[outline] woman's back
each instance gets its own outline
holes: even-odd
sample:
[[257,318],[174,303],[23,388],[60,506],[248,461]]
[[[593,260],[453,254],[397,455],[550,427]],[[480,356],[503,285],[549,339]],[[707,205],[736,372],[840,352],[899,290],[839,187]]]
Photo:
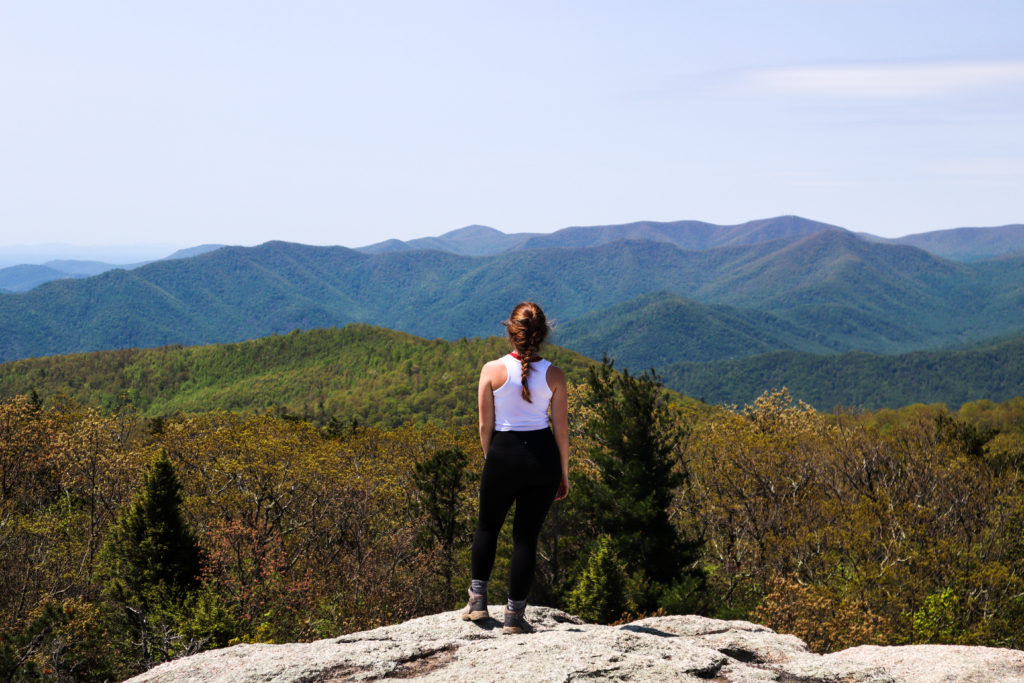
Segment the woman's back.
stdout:
[[547,370],[552,364],[545,359],[531,360],[527,380],[531,399],[528,403],[522,396],[522,383],[521,362],[510,353],[498,359],[505,367],[507,379],[501,386],[493,391],[495,420],[495,430],[500,431],[527,431],[548,428],[548,410],[552,394],[547,382]]

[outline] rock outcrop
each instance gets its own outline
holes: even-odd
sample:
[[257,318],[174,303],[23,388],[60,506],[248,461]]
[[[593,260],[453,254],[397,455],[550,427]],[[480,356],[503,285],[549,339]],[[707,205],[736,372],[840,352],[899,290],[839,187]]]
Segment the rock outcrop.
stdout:
[[[862,646],[826,655],[811,654],[801,640],[746,621],[724,621],[695,616],[669,616],[644,619],[620,626],[590,625],[560,610],[530,606],[527,615],[536,632],[505,637],[496,618],[476,623],[462,621],[458,611],[436,614],[377,629],[309,643],[238,645],[168,662],[130,680],[135,683],[230,681],[318,682],[363,681],[396,678],[419,678],[438,681],[568,681],[579,680],[654,681],[815,683],[820,682],[911,683],[1024,681],[1024,651],[993,648],[928,645],[892,647]],[[490,606],[491,615],[501,615],[501,606]]]

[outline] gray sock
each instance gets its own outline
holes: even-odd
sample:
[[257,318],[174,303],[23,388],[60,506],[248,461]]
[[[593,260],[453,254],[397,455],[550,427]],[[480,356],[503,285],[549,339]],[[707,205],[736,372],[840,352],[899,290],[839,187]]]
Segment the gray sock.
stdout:
[[471,579],[470,591],[477,595],[487,595],[488,580]]
[[508,611],[523,611],[526,607],[527,603],[527,599],[518,600],[514,600],[508,597],[507,606]]

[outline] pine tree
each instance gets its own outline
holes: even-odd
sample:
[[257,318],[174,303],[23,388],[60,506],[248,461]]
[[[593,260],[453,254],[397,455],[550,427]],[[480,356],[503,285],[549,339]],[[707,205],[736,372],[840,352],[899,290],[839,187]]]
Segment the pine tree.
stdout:
[[162,453],[148,471],[143,489],[130,508],[111,529],[100,555],[108,592],[118,600],[132,606],[147,607],[155,600],[181,601],[197,586],[200,569],[200,552],[196,538],[189,528],[181,512],[181,487],[171,462]]
[[143,489],[130,507],[111,528],[100,554],[100,572],[106,597],[116,607],[108,615],[111,634],[119,640],[116,646],[124,672],[130,674],[149,668],[158,663],[195,650],[198,645],[182,635],[182,625],[189,619],[187,601],[199,586],[200,552],[196,539],[182,516],[180,485],[171,463],[162,452],[147,473]]
[[430,538],[440,546],[442,554],[442,576],[448,593],[452,593],[452,577],[456,548],[462,546],[469,527],[466,515],[463,510],[463,496],[467,478],[468,456],[461,449],[445,449],[436,452],[427,460],[416,463],[413,477],[416,488],[417,512],[425,517],[428,524],[426,531]]
[[600,480],[586,479],[580,483],[580,506],[588,515],[597,532],[609,535],[630,577],[632,597],[638,610],[648,611],[660,608],[675,611],[695,608],[703,575],[695,566],[700,554],[701,542],[686,539],[676,530],[668,516],[668,510],[677,489],[686,479],[676,455],[676,447],[685,434],[684,428],[667,410],[663,386],[652,370],[637,376],[615,372],[612,361],[605,357],[603,365],[588,369],[588,383],[595,416],[586,428],[596,444],[590,455],[601,473]]
[[603,534],[598,539],[578,582],[567,598],[568,609],[574,614],[588,621],[598,623],[610,623],[621,617],[627,610],[625,595],[626,578],[622,563],[612,544],[611,536]]

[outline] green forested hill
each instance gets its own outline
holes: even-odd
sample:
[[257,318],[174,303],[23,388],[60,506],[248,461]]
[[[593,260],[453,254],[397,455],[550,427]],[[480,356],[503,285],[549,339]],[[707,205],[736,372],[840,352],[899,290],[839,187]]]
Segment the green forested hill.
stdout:
[[45,282],[61,278],[72,277],[69,273],[63,272],[45,265],[30,265],[26,264],[0,268],[0,292],[17,292],[29,290]]
[[[517,300],[536,299],[559,324],[555,342],[597,359],[607,352],[624,368],[639,371],[653,366],[664,374],[668,387],[711,401],[747,402],[767,388],[785,384],[815,405],[853,404],[871,407],[935,400],[950,402],[1007,395],[999,377],[956,360],[943,360],[944,378],[933,379],[929,367],[892,366],[892,357],[823,358],[794,355],[759,355],[769,351],[901,353],[964,344],[1024,330],[1024,256],[969,263],[949,262],[910,246],[869,242],[836,228],[794,235],[776,225],[757,229],[781,230],[779,239],[693,251],[651,240],[626,240],[593,246],[520,249],[485,258],[414,249],[368,255],[351,249],[273,242],[250,248],[230,247],[182,260],[165,261],[79,280],[52,282],[21,294],[0,294],[0,360],[107,349],[230,343],[302,330],[362,323],[448,340],[501,333],[500,321]],[[356,409],[330,399],[343,391],[337,383],[321,390],[325,377],[337,380],[321,368],[273,369],[273,381],[246,376],[232,387],[218,367],[215,382],[195,382],[191,359],[157,372],[155,388],[143,367],[135,383],[101,382],[75,388],[110,402],[125,385],[133,388],[147,411],[276,405],[320,419],[346,410],[364,420],[425,415],[428,395],[420,385],[387,377],[364,403],[352,388]],[[312,385],[293,392],[277,372]],[[470,403],[445,405],[462,416],[473,413]],[[753,357],[747,364],[723,364],[723,359]],[[69,387],[90,373],[66,374]],[[379,404],[397,396],[405,408]],[[170,376],[174,392],[161,393]]]
[[1024,334],[961,350],[915,352],[890,356],[855,352],[824,356],[793,351],[776,351],[743,359],[667,365],[661,369],[666,386],[709,402],[741,405],[750,403],[764,390],[786,386],[793,396],[823,410],[830,410],[837,406],[869,409],[890,408],[913,403],[944,403],[954,409],[966,402],[982,399],[1005,401],[1024,394]]
[[[134,269],[152,261],[117,265],[101,261],[66,258],[50,259],[40,263],[33,261],[0,268],[0,292],[20,292],[27,291],[49,281],[70,278],[79,278],[97,275],[115,269]],[[178,250],[160,260],[183,259],[218,249],[224,245],[205,244]],[[38,258],[43,255],[37,252],[33,254],[21,254],[23,258]],[[45,252],[46,247],[39,247]],[[7,255],[8,260],[13,255]]]
[[593,358],[609,355],[624,367],[640,370],[665,365],[682,356],[697,362],[743,357],[780,349],[794,349],[827,353],[832,350],[810,330],[799,328],[781,317],[760,311],[713,304],[701,304],[669,292],[659,292],[641,296],[626,302],[586,314],[557,327],[555,331],[557,342]]
[[[154,263],[132,270],[115,270],[87,279],[52,282],[21,294],[0,294],[0,360],[102,349],[231,342],[291,331],[361,322],[419,334],[451,339],[500,333],[499,321],[517,300],[536,299],[561,323],[655,292],[670,292],[698,302],[756,309],[782,322],[770,335],[800,329],[824,349],[896,352],[940,346],[1013,332],[1024,327],[1024,309],[1019,304],[1024,259],[958,265],[911,247],[866,242],[845,231],[827,230],[809,235],[699,251],[683,251],[669,244],[647,241],[620,241],[587,248],[523,249],[496,256],[472,257],[437,251],[407,251],[367,254],[339,247],[320,247],[274,242],[250,248],[229,247],[188,259]],[[674,362],[696,359],[681,352]]]
[[[13,361],[0,365],[0,399],[36,391],[44,400],[62,393],[86,404],[111,407],[119,403],[124,392],[144,416],[222,409],[245,412],[279,409],[324,423],[332,418],[393,427],[409,420],[464,424],[476,420],[476,384],[481,364],[507,352],[507,343],[501,338],[447,340],[429,340],[394,331],[358,324],[339,329],[322,329],[272,336],[235,344],[107,351]],[[589,360],[571,351],[549,345],[545,355],[566,370],[570,378],[579,380]]]
[[[219,409],[244,412],[283,411],[324,423],[331,419],[392,426],[411,420],[465,424],[475,420],[475,382],[481,364],[508,351],[502,338],[431,340],[358,323],[346,327],[293,332],[235,344],[107,351],[22,360],[0,364],[0,399],[34,391],[46,400],[62,393],[89,405],[116,406],[124,393],[145,416]],[[662,365],[658,368],[668,388],[711,403],[747,404],[766,390],[786,386],[794,396],[826,411],[837,405],[870,409],[937,402],[953,406],[983,398],[1000,401],[1024,394],[1024,334],[956,350],[911,353],[889,356],[856,352],[832,355],[777,351],[737,359]],[[559,346],[549,346],[547,356],[568,371],[571,380],[580,381],[589,359]],[[645,368],[630,361],[630,338],[643,345],[645,330],[623,330],[616,367]],[[691,303],[654,294],[637,303],[644,307],[686,308]],[[726,322],[749,323],[725,306]],[[655,327],[652,332],[661,337],[667,329]],[[559,342],[566,331],[555,330]]]
[[891,241],[918,247],[942,257],[963,261],[974,261],[1024,253],[1024,225],[1018,224],[994,227],[959,228],[921,233],[897,238]]

